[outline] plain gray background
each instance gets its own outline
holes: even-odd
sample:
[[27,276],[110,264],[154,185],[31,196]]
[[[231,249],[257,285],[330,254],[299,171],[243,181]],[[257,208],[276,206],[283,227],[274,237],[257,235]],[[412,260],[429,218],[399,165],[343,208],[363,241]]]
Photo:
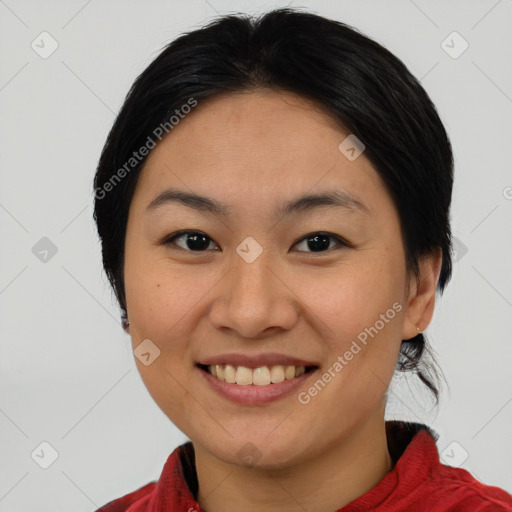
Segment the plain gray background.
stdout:
[[[450,1],[401,0],[389,1],[232,2],[223,0],[155,1],[0,1],[0,35],[2,64],[0,68],[1,141],[0,222],[2,249],[0,272],[1,341],[0,374],[0,511],[90,511],[159,477],[169,453],[186,439],[153,403],[137,372],[128,336],[120,327],[119,314],[101,265],[100,248],[92,218],[92,179],[105,138],[133,80],[171,39],[183,32],[197,28],[220,14],[237,11],[255,13],[279,6],[297,6],[351,24],[393,51],[420,80],[433,100],[451,137],[457,163],[451,220],[457,248],[453,278],[437,305],[434,321],[427,331],[451,389],[445,388],[438,413],[425,405],[424,394],[414,380],[397,379],[390,392],[388,417],[428,423],[441,434],[438,445],[444,461],[465,468],[482,481],[512,491],[512,379],[511,374],[512,286],[511,265],[512,173],[511,139],[512,91],[512,0]],[[37,255],[49,238],[57,251],[42,262]],[[52,461],[52,449],[59,455],[46,470],[39,466]]]

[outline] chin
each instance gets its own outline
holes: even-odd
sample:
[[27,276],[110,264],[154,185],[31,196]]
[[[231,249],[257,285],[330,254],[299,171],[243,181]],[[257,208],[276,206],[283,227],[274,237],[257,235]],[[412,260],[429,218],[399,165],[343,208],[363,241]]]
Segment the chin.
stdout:
[[269,435],[260,431],[251,431],[247,429],[238,434],[234,434],[231,438],[227,433],[222,440],[209,438],[197,440],[215,457],[227,463],[245,467],[252,467],[266,470],[287,467],[297,462],[298,457],[302,458],[307,450],[306,441],[298,435],[291,436],[289,432],[283,432],[280,436],[275,432]]

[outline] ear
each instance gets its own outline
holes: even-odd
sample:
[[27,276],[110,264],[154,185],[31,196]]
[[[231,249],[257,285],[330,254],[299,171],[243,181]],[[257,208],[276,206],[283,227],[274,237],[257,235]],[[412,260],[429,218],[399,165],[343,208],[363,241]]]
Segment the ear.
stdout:
[[121,325],[124,331],[129,334],[130,330],[129,327],[130,323],[128,320],[126,312],[123,312],[122,315],[121,321]]
[[440,248],[436,252],[422,257],[419,262],[419,276],[411,276],[409,283],[407,305],[404,317],[404,321],[402,335],[402,340],[411,339],[426,329],[430,322],[434,313],[436,291],[442,263],[442,252]]

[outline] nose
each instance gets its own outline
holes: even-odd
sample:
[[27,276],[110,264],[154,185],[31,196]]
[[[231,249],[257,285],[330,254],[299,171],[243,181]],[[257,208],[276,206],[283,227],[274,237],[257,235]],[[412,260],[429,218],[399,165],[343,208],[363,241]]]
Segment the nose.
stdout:
[[230,271],[215,289],[213,304],[209,312],[211,321],[215,328],[226,331],[232,331],[244,338],[263,338],[283,331],[290,330],[298,322],[300,307],[300,301],[292,288],[293,283],[290,283],[282,266],[277,265],[272,259],[261,254],[255,261],[248,263],[236,255]]

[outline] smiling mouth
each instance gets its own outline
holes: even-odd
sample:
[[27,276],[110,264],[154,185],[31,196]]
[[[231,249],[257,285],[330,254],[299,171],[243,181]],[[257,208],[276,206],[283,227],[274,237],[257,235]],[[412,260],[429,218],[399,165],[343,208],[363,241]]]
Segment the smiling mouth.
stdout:
[[285,365],[262,366],[255,368],[251,368],[239,365],[220,364],[210,365],[198,364],[197,366],[202,370],[210,374],[220,381],[232,384],[236,384],[244,386],[252,385],[257,386],[266,386],[272,384],[277,384],[286,380],[290,380],[315,370],[319,367],[317,366]]

